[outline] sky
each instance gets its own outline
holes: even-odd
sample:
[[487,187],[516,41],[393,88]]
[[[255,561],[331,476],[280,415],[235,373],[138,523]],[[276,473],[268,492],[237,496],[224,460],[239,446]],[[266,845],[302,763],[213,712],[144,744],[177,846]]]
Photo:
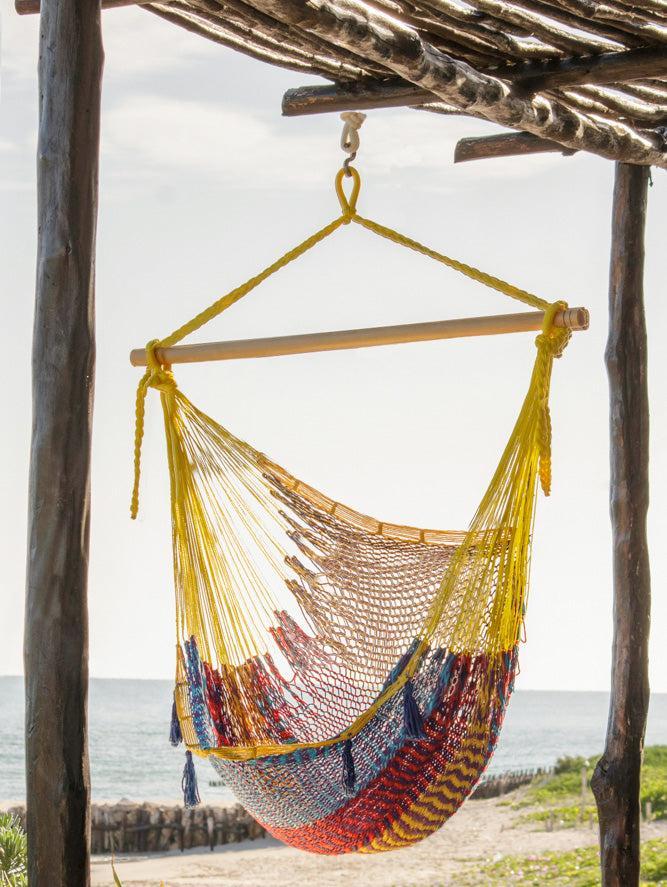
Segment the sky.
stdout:
[[[332,183],[342,160],[338,114],[282,119],[279,107],[284,90],[318,81],[253,61],[194,36],[141,9],[126,7],[103,13],[105,51],[97,260],[97,367],[94,423],[90,588],[90,667],[93,677],[172,677],[175,637],[167,474],[158,400],[149,396],[139,518],[129,519],[135,390],[140,372],[129,365],[129,350],[166,334],[340,214]],[[518,688],[607,690],[610,682],[612,622],[611,532],[609,519],[608,390],[604,365],[613,163],[590,155],[547,155],[452,164],[457,139],[499,131],[491,124],[403,109],[370,111],[361,131],[359,212],[545,298],[590,308],[591,331],[577,334],[552,375],[553,493],[538,502],[526,642],[522,650]],[[182,367],[177,374],[181,389],[216,420],[331,497],[383,520],[441,529],[465,529],[495,468],[526,391],[535,351],[532,334]],[[35,272],[38,18],[17,16],[9,0],[0,0],[2,63],[0,103],[0,305],[5,333],[0,530],[0,674],[21,674],[22,658],[32,322]],[[351,225],[279,275],[198,334],[206,341],[434,320],[521,310],[521,306]],[[656,169],[648,199],[646,283],[651,413],[651,498],[649,530],[653,592],[651,687],[667,693],[667,547],[663,544],[667,523],[667,368],[661,354],[667,317],[663,269],[667,208],[667,175]]]

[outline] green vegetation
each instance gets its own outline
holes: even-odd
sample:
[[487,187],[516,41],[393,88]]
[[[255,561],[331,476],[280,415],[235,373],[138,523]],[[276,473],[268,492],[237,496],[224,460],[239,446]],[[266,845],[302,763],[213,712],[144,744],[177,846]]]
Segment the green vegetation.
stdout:
[[647,801],[651,803],[654,818],[667,818],[667,746],[652,746],[645,749],[644,761],[642,771],[641,798],[643,808]]
[[556,765],[554,766],[553,771],[555,775],[565,774],[575,772],[579,773],[583,765],[589,766],[589,762],[582,757],[563,756],[563,757],[557,759]]
[[[580,820],[581,816],[581,806],[579,805],[552,807],[530,812],[521,817],[521,822],[527,822],[532,821],[540,823],[545,823],[550,822],[552,815],[559,829],[562,828],[575,827],[581,824]],[[584,810],[584,821],[590,824],[590,817],[593,816],[593,824],[597,826],[597,807],[587,805]]]
[[[450,887],[503,887],[516,884],[547,887],[600,887],[599,852],[595,846],[565,853],[549,853],[537,856],[508,857],[473,868],[469,866]],[[553,816],[559,828],[575,826],[581,815],[581,770],[585,765],[587,786],[585,805],[585,818],[588,822],[591,812],[597,822],[597,812],[590,788],[590,781],[597,758],[565,757],[559,759],[551,774],[537,779],[521,794],[521,799],[513,805],[526,810],[521,820],[539,823],[541,829]],[[650,802],[654,819],[667,818],[667,746],[652,746],[645,750],[640,794],[642,809]],[[667,837],[642,843],[641,887],[667,887]]]
[[8,814],[0,814],[0,886],[5,887],[27,887],[27,848],[26,837],[18,819]]
[[[594,847],[561,853],[549,853],[524,857],[505,857],[497,862],[486,863],[457,877],[456,887],[476,887],[481,884],[487,887],[504,887],[517,884],[527,887],[599,887],[601,882],[600,873],[599,851]],[[641,887],[667,887],[667,838],[642,843]]]
[[[552,806],[559,802],[568,801],[581,798],[581,768],[586,764],[586,775],[587,785],[589,785],[597,758],[587,761],[582,758],[559,758],[552,773],[538,778],[531,784],[521,804],[535,804]],[[591,793],[590,800],[594,801]]]
[[[523,857],[507,856],[496,862],[483,863],[474,867],[470,866],[453,880],[448,882],[447,887],[510,887],[515,884],[524,887],[600,887],[601,882],[599,852],[595,846],[561,853],[548,853]],[[667,837],[642,843],[642,858],[640,880],[640,887],[667,887]],[[431,887],[445,887],[445,884],[435,884]]]
[[[553,809],[554,815],[562,819],[565,824],[573,823],[580,813],[581,801],[581,768],[586,765],[586,778],[588,787],[598,756],[588,761],[580,757],[567,757],[559,758],[552,773],[545,777],[541,777],[534,781],[517,806],[539,805]],[[642,810],[646,810],[646,803],[650,801],[652,808],[652,817],[658,819],[667,817],[667,746],[652,746],[645,749],[640,796]],[[593,797],[589,787],[586,794],[586,817],[591,809],[597,815]],[[528,814],[528,818],[540,820],[548,819],[551,813],[547,810]]]

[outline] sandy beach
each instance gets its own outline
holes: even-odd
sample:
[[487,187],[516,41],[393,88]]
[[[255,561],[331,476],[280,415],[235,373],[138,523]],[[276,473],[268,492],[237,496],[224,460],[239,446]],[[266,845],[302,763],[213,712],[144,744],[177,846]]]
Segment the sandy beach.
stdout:
[[[512,809],[506,801],[519,799],[520,790],[505,798],[469,802],[437,833],[414,847],[374,856],[352,855],[340,857],[321,857],[290,848],[271,838],[218,847],[213,851],[200,848],[190,851],[116,857],[116,868],[123,887],[159,887],[160,881],[167,887],[305,887],[339,887],[346,884],[373,887],[438,887],[449,884],[464,867],[508,855],[538,855],[551,851],[564,851],[597,844],[597,827],[570,828],[549,832],[539,823],[519,823],[523,810]],[[91,887],[114,887],[110,856],[93,856]],[[667,836],[667,820],[642,826],[642,840]]]

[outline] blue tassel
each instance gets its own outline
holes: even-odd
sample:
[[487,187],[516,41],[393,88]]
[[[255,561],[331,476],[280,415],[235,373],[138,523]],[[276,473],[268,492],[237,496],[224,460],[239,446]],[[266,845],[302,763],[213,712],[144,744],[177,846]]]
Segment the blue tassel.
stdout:
[[187,808],[197,806],[200,802],[192,753],[186,750],[186,764],[183,772],[182,785],[184,796],[184,806]]
[[419,740],[427,738],[424,727],[424,721],[422,715],[414,698],[412,680],[408,679],[404,688],[404,735],[407,740]]
[[176,747],[181,743],[183,738],[182,735],[177,710],[175,698],[174,697],[172,709],[170,734],[169,739],[172,746]]
[[354,792],[356,777],[354,763],[352,753],[352,739],[347,739],[344,744],[342,753],[343,767],[343,787],[347,795],[352,795]]

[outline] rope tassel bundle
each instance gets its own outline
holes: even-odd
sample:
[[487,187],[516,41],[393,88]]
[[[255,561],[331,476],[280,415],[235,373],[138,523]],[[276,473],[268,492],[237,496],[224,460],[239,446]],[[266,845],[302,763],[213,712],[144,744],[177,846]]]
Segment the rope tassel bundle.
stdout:
[[[354,187],[349,200],[342,191],[343,170],[335,180],[343,215],[163,341],[148,344],[148,369],[138,389],[133,510],[136,514],[145,393],[149,387],[159,388],[164,414],[171,485],[178,652],[172,742],[181,734],[187,750],[209,759],[249,812],[282,841],[319,853],[379,852],[415,843],[441,826],[473,789],[493,753],[513,685],[527,592],[532,528],[538,479],[548,495],[550,482],[550,426],[548,403],[552,364],[568,342],[569,330],[553,328],[553,318],[565,303],[550,304],[357,215],[359,175],[350,167]],[[175,344],[341,226],[352,222],[434,259],[505,294],[547,312],[528,392],[495,474],[467,532],[441,532],[379,522],[333,500],[298,479],[194,407],[180,391],[169,368],[160,366],[154,349]],[[190,803],[197,797],[190,760],[183,781]]]

